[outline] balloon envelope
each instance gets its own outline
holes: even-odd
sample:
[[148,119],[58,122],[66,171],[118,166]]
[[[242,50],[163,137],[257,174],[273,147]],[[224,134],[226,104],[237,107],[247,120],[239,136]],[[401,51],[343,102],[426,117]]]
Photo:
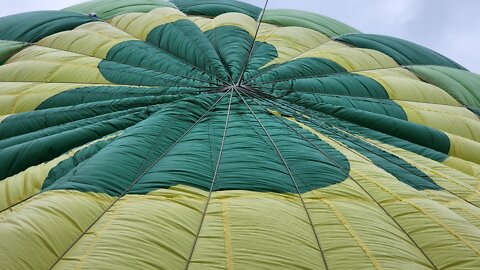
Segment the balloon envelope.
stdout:
[[0,269],[465,269],[480,269],[480,77],[446,57],[414,43],[387,36],[366,34],[325,16],[299,10],[270,10],[237,1],[215,0],[94,0],[59,11],[37,11],[0,18],[0,215]]

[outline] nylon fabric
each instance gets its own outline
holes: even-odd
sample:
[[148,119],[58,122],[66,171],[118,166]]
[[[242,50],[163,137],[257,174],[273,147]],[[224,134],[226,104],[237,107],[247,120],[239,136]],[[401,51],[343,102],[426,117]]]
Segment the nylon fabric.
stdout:
[[139,12],[143,12],[145,13],[157,8],[162,7],[175,7],[167,1],[161,0],[123,0],[111,1],[93,0],[73,6],[66,8],[65,10],[86,14],[95,13],[99,18],[104,19],[109,19],[112,17],[120,15],[127,13]]
[[0,17],[0,269],[312,269],[394,269],[480,270],[480,78],[447,57],[416,44],[392,37],[366,34],[333,19],[306,11],[270,9],[267,1],[260,7],[235,0],[92,0],[58,11],[43,11]]

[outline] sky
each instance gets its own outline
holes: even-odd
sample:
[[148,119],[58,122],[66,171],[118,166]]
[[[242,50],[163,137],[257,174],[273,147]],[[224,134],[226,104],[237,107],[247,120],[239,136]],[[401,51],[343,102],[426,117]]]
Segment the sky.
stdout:
[[[480,73],[480,0],[292,0],[269,0],[268,8],[286,8],[310,11],[330,17],[345,23],[365,33],[380,34],[406,39],[434,50],[452,59],[473,72]],[[32,0],[0,0],[0,16],[4,16],[34,10],[55,10],[86,1],[84,0],[50,0],[46,1]],[[242,0],[262,7],[265,0]]]

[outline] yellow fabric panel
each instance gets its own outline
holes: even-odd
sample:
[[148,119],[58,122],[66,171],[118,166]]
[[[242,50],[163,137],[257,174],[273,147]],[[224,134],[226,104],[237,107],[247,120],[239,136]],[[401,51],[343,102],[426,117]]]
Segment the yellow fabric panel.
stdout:
[[[399,180],[373,165],[361,160],[354,162],[350,159],[351,169],[350,173],[367,191],[370,195],[376,199],[415,241],[440,270],[448,265],[471,261],[475,261],[479,259],[478,247],[480,247],[480,229],[471,224],[467,220],[446,206],[439,202],[439,198],[443,198],[448,202],[455,199],[444,191],[417,191],[400,182]],[[378,242],[383,243],[383,234],[379,237]],[[449,253],[451,257],[444,256]]]
[[361,137],[356,136],[380,148],[384,151],[396,155],[414,166],[430,177],[434,182],[451,193],[437,192],[433,191],[428,193],[430,198],[448,208],[472,224],[480,228],[480,196],[480,191],[478,187],[480,183],[480,178],[476,178],[451,168],[443,164],[406,150]]
[[279,27],[279,26],[263,22],[262,22],[259,28],[258,35],[258,37],[268,37],[272,32],[276,31]]
[[407,69],[403,67],[393,67],[395,68],[390,68],[380,69],[372,71],[375,74],[379,76],[392,76],[406,79],[419,80],[419,79],[414,73]]
[[[230,193],[230,191],[222,192],[213,192],[197,243],[188,269],[225,269],[230,270],[235,269],[234,264],[238,256],[234,256],[233,247],[236,241],[234,240],[235,234],[232,233],[232,226],[237,225],[232,223],[232,218],[229,200],[219,198],[218,193]],[[233,220],[233,222],[237,222],[237,220]],[[238,195],[240,198],[241,194]]]
[[[200,24],[197,24],[202,31],[205,32],[221,26],[231,26],[238,27],[247,31],[254,38],[257,26],[256,21],[251,17],[247,15],[240,13],[236,13],[233,12],[229,13],[225,13],[214,18],[209,20],[207,24],[205,20],[199,20]],[[196,23],[198,20],[192,20]]]
[[473,120],[478,121],[479,117],[471,111],[463,107],[429,103],[421,103],[406,101],[398,101],[396,102],[404,108],[404,109],[408,109],[414,111],[421,111],[418,113],[433,114],[443,114],[452,115],[459,118],[462,118],[468,121],[472,121]]
[[0,212],[23,200],[37,193],[41,190],[43,184],[51,169],[58,165],[61,162],[74,155],[73,154],[71,150],[69,153],[58,157],[48,162],[35,166],[33,166],[17,174],[0,181]]
[[188,16],[188,19],[195,23],[200,29],[201,29],[205,27],[209,24],[212,19],[204,17],[198,16]]
[[43,102],[49,98],[59,93],[86,85],[78,84],[46,83],[13,82],[0,82],[0,115],[4,115],[23,112],[31,111],[35,109]]
[[114,46],[124,41],[137,39],[105,22],[92,22],[80,26],[74,29],[75,30],[61,32],[47,37],[37,42],[38,45],[77,53],[95,57],[105,59],[110,49]]
[[80,239],[55,267],[55,269],[184,269],[189,254],[199,225],[208,193],[191,187],[177,186],[169,189],[160,189],[145,195],[127,195],[123,197],[94,225],[86,235]]
[[372,78],[381,84],[385,88],[391,100],[408,101],[439,104],[455,106],[460,106],[460,103],[442,89],[433,85],[421,81],[416,77],[408,76],[406,71],[403,69],[391,69],[387,70],[374,70],[357,72],[360,74]]
[[38,46],[31,46],[12,56],[5,65],[0,66],[0,81],[43,82],[83,83],[111,84],[102,75],[98,69],[98,65],[101,59],[86,56],[74,53]]
[[250,191],[235,191],[218,191],[213,194],[205,220],[193,255],[190,269],[225,269],[225,264],[227,269],[271,269],[275,266],[281,266],[281,269],[325,269],[315,238],[312,228],[300,199],[297,194],[262,193]]
[[[250,192],[246,191],[224,191],[213,194],[189,269],[216,269],[226,265],[226,269],[271,269],[273,265],[282,265],[282,269],[322,269],[323,263],[312,237],[310,225],[305,219],[304,210],[298,200],[297,195]],[[57,265],[57,269],[84,268],[102,268],[129,269],[133,268],[182,269],[189,254],[204,205],[206,193],[190,187],[177,186],[169,189],[155,191],[147,195],[129,195],[119,201],[70,251]],[[411,269],[429,269],[427,264],[411,245],[406,237],[387,216],[383,215],[377,206],[360,200],[344,201],[345,197],[338,197],[338,191],[345,192],[341,187],[331,192],[332,201],[305,195],[308,208],[323,240],[327,260],[330,268],[347,269],[361,266],[365,268],[404,269],[400,266],[411,266]],[[390,256],[386,249],[395,250],[396,257]],[[342,254],[349,253],[349,260],[343,260]],[[405,253],[399,252],[405,243]],[[137,258],[149,258],[143,262]],[[205,264],[207,256],[209,264]],[[135,247],[142,245],[141,249]]]
[[[334,269],[431,269],[428,262],[422,255],[419,250],[414,247],[406,235],[400,231],[394,222],[377,206],[370,202],[352,201],[338,199],[334,201],[326,200],[324,202],[328,209],[318,207],[319,203],[313,199],[307,204],[311,210],[313,219],[317,227],[318,232],[323,242],[329,268]],[[345,259],[345,254],[348,254],[348,260]],[[394,258],[390,254],[395,254]]]
[[445,133],[448,137],[450,141],[450,150],[448,154],[451,156],[457,157],[465,160],[473,162],[480,165],[480,143],[449,133]]
[[330,41],[305,52],[294,59],[311,57],[318,58],[324,58],[337,63],[350,72],[375,69],[398,67],[399,65],[390,57],[378,51],[367,49],[350,47],[344,44],[334,41]]
[[282,63],[292,59],[330,40],[327,36],[319,32],[310,29],[299,27],[279,27],[272,29],[266,28],[258,34],[257,40],[263,42],[273,45],[276,49],[279,56],[268,63],[263,67],[266,67],[270,65]]
[[411,102],[401,101],[397,101],[407,115],[408,121],[428,126],[434,128],[472,140],[480,142],[480,123],[478,120],[478,116],[473,113],[464,107],[459,107],[442,105]]
[[146,40],[147,36],[152,30],[158,26],[169,23],[174,22],[181,19],[187,19],[186,15],[177,9],[166,7],[161,7],[153,10],[147,13],[128,13],[114,17],[108,22],[113,26],[122,30],[142,40]]
[[[378,168],[359,154],[351,150],[346,146],[329,138],[309,127],[296,121],[292,118],[287,118],[315,135],[344,154],[348,158],[351,168],[350,173],[352,177],[338,184],[308,192],[304,196],[307,204],[312,212],[312,218],[319,229],[319,235],[324,241],[325,247],[332,251],[330,255],[327,251],[327,256],[334,256],[335,260],[330,260],[331,268],[346,269],[352,269],[356,268],[365,269],[371,268],[384,269],[404,269],[403,265],[408,265],[410,269],[430,269],[428,261],[410,239],[366,192],[364,184],[360,187],[358,179],[366,180],[389,181],[390,175]],[[321,198],[333,212],[329,214],[314,204]],[[352,242],[348,245],[348,241],[356,241],[357,253],[353,252],[355,246]],[[352,260],[342,260],[347,253]],[[392,253],[396,254],[395,259],[387,255]],[[363,257],[363,265],[357,266]],[[335,224],[339,226],[326,229]],[[367,173],[369,178],[364,178]]]
[[[328,264],[331,269],[403,269],[402,266],[408,265],[410,269],[430,269],[426,260],[422,256],[420,252],[394,222],[353,180],[349,178],[338,184],[308,192],[303,195],[306,204],[311,213],[312,219],[317,229],[318,234],[324,248]],[[394,251],[397,256],[393,258],[387,255]],[[341,259],[348,253],[349,260]]]
[[97,142],[114,138],[124,133],[119,131],[119,133],[102,138],[73,149],[62,155],[52,160],[36,166],[33,166],[17,174],[0,181],[0,212],[23,200],[41,191],[42,186],[50,171],[61,162],[75,155],[79,151],[92,145]]
[[[476,179],[480,179],[480,165],[479,165],[475,163],[466,161],[462,159],[455,157],[450,156],[446,159],[442,163],[449,167],[454,168],[462,172],[475,178]],[[480,190],[480,181],[479,184],[476,190]]]
[[49,269],[57,259],[103,211],[113,202],[114,198],[105,194],[89,193],[74,191],[64,191],[57,190],[41,193],[26,202],[0,214],[0,229],[2,233],[0,237],[0,262],[8,262],[8,266],[12,269]]
[[[372,163],[369,159],[344,145],[329,138],[300,123],[297,124],[312,132],[324,141],[338,150],[348,158],[350,165],[350,174],[363,189],[382,206],[415,241],[440,270],[449,265],[454,265],[459,269],[466,269],[480,259],[480,229],[471,224],[464,218],[443,204],[453,202],[461,204],[456,197],[445,191],[433,191],[429,190],[419,191],[405,184]],[[378,242],[385,246],[385,239],[388,235],[377,233]],[[430,237],[433,231],[437,237]],[[410,254],[411,249],[403,251]],[[420,254],[417,258],[423,258]],[[415,269],[413,266],[408,269]]]
[[[480,229],[472,225],[458,214],[439,204],[435,203],[428,199],[420,198],[403,198],[399,204],[389,204],[385,207],[391,211],[393,215],[398,217],[407,228],[418,230],[412,233],[420,242],[429,246],[428,250],[431,258],[439,262],[446,261],[438,264],[440,270],[449,265],[458,265],[456,269],[470,269],[472,268],[463,267],[454,262],[457,259],[468,261],[467,259],[471,257],[472,261],[480,259]],[[428,232],[434,232],[437,237],[431,237]],[[449,254],[450,257],[445,258],[445,254]],[[440,230],[445,233],[439,233]]]

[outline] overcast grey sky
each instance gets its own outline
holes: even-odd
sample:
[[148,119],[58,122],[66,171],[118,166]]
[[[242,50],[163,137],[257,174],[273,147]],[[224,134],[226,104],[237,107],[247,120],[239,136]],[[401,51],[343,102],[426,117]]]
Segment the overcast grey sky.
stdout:
[[[292,0],[270,0],[268,8],[290,8],[310,11],[331,17],[352,26],[365,33],[371,33],[387,35],[402,38],[425,46],[449,57],[473,72],[480,73],[480,0]],[[45,1],[33,0],[0,0],[0,16],[35,10],[60,9],[78,3],[85,2],[85,0],[49,0]],[[263,7],[264,0],[243,0]]]

